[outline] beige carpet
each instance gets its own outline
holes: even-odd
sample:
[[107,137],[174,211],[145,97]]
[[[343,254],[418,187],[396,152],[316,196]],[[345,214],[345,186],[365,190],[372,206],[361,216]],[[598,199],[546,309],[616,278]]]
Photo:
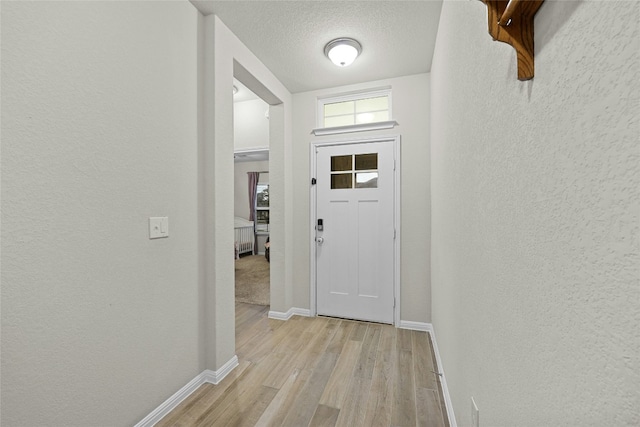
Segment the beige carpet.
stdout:
[[236,301],[245,303],[261,305],[270,305],[270,273],[269,264],[264,256],[258,255],[249,255],[241,258],[235,261],[235,293]]

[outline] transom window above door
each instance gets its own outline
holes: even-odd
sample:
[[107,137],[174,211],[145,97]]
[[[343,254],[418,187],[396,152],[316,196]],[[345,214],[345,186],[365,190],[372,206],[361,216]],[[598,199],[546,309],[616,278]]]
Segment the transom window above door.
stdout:
[[320,128],[331,128],[381,122],[386,122],[391,120],[391,88],[342,95],[318,99],[318,118],[317,123]]
[[371,153],[369,154],[359,154],[331,156],[331,189],[373,188],[378,188],[378,153]]

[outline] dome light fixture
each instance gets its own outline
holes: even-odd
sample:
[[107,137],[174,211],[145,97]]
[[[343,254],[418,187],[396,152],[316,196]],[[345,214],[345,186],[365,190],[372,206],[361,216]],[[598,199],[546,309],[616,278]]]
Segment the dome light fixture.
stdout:
[[235,95],[238,93],[238,89],[234,84],[233,86],[233,95]]
[[342,38],[338,38],[331,41],[325,46],[324,51],[325,55],[336,65],[341,67],[345,67],[351,64],[359,56],[362,51],[362,45],[356,40],[351,38],[343,37]]

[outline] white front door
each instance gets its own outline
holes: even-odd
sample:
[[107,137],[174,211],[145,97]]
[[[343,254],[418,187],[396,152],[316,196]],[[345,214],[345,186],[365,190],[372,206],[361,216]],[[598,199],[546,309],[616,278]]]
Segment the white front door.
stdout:
[[316,281],[317,314],[393,324],[394,314],[394,281],[395,237],[394,204],[395,178],[394,165],[395,147],[392,141],[345,144],[316,147]]

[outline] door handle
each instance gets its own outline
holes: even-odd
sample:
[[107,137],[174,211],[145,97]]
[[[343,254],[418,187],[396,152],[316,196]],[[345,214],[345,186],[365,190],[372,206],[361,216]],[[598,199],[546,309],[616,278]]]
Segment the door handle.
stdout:
[[322,244],[324,242],[324,238],[322,237],[317,237],[316,240],[319,243],[317,244]]

